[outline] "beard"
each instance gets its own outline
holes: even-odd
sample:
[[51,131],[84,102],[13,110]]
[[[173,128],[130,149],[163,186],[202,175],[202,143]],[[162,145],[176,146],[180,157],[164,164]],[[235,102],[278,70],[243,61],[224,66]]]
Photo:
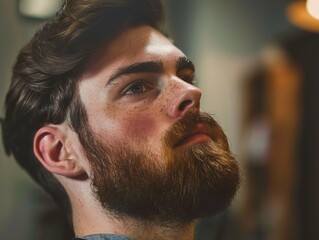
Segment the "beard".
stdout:
[[[141,147],[137,150],[133,150],[132,146],[122,142],[102,141],[93,133],[88,124],[78,135],[91,166],[91,180],[93,192],[100,203],[113,217],[122,218],[128,217],[145,221],[178,222],[188,222],[198,218],[212,216],[228,206],[236,193],[239,183],[239,173],[238,164],[230,152],[226,136],[219,125],[208,113],[189,113],[168,130],[162,140],[162,159],[153,153],[151,149]],[[204,124],[209,130],[209,135],[213,141],[197,143],[187,146],[179,145],[198,124]]]

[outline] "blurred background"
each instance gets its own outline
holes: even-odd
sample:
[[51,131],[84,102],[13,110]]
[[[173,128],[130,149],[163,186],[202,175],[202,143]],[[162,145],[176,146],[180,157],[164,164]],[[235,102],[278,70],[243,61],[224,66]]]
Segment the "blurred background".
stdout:
[[[319,112],[316,108],[319,101],[319,21],[314,16],[319,9],[318,0],[291,0],[243,0],[239,1],[227,0],[220,1],[164,0],[167,13],[167,25],[175,44],[185,52],[195,64],[199,85],[203,92],[202,109],[213,114],[223,127],[229,139],[232,150],[237,157],[241,167],[243,176],[241,189],[231,207],[217,216],[199,221],[196,230],[196,240],[232,240],[237,239],[258,240],[319,239]],[[72,233],[62,215],[49,197],[18,167],[13,158],[5,155],[2,143],[0,146],[0,238],[16,240],[70,239]],[[61,0],[0,0],[0,106],[4,105],[5,94],[8,89],[12,67],[19,49],[29,40],[46,19],[52,16],[61,4]],[[2,106],[1,117],[5,114]]]

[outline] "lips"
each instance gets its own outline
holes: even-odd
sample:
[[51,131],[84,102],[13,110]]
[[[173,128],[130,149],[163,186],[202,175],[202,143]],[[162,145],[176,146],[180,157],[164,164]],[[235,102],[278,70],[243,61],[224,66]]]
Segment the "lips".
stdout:
[[193,129],[178,141],[175,145],[175,147],[179,147],[183,145],[189,145],[202,142],[210,141],[212,140],[209,127],[202,123],[199,124],[198,123],[194,129]]

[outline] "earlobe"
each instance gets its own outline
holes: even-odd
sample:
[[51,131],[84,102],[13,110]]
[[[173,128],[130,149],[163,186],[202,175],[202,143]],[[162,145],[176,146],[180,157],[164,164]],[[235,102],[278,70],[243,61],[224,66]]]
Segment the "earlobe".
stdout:
[[77,177],[85,172],[83,168],[79,164],[76,159],[76,157],[73,153],[72,149],[68,149],[66,145],[66,141],[67,137],[63,131],[59,127],[53,126],[44,126],[38,130],[34,138],[33,149],[35,155],[44,167],[49,171],[56,174],[61,175],[68,177]]

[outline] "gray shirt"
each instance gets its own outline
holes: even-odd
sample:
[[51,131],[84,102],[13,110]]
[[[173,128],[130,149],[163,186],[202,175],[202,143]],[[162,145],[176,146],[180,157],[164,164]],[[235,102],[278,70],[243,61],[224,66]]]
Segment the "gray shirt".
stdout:
[[123,236],[116,235],[112,234],[92,234],[94,235],[89,235],[79,238],[75,238],[74,240],[78,239],[79,240],[134,240],[134,239]]

